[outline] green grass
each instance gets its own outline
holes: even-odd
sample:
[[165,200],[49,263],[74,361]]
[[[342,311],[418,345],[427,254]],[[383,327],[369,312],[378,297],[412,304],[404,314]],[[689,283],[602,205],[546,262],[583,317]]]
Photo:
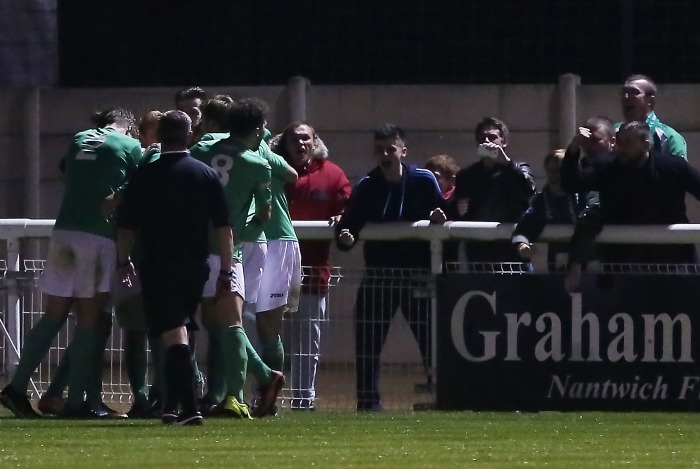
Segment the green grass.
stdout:
[[616,466],[666,468],[700,464],[700,416],[687,413],[556,413],[390,412],[367,414],[325,412],[307,413],[283,412],[279,418],[244,421],[208,419],[203,427],[167,427],[156,421],[91,422],[48,419],[33,421],[13,419],[2,409],[0,421],[0,467],[130,467],[134,469],[172,467],[285,468],[372,467],[461,467],[471,465],[494,467],[595,467]]

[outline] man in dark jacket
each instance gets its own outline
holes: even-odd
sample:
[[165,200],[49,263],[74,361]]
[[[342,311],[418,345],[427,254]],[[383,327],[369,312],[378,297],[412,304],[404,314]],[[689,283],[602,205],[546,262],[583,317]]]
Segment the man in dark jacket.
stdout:
[[[460,171],[457,175],[452,207],[454,220],[467,221],[486,221],[506,223],[516,223],[529,205],[530,198],[535,194],[535,184],[528,164],[514,161],[505,152],[508,142],[508,129],[504,122],[492,117],[486,117],[476,126],[475,133],[477,152],[481,159],[477,162]],[[521,261],[509,241],[466,242],[466,251],[467,261],[471,263],[483,263],[516,262]]]
[[[700,200],[700,173],[689,165],[684,159],[656,152],[652,147],[652,133],[648,123],[637,121],[622,124],[617,133],[616,150],[590,167],[583,169],[578,164],[580,153],[578,146],[572,144],[567,151],[562,166],[562,186],[569,192],[598,190],[600,198],[600,225],[592,224],[590,229],[598,231],[604,224],[656,224],[665,225],[688,222],[685,202],[686,192]],[[601,251],[601,259],[606,262],[644,264],[649,266],[662,264],[668,267],[673,264],[694,264],[696,260],[694,245],[617,244]]]
[[[415,289],[426,287],[424,279],[430,266],[430,249],[428,241],[368,241],[364,243],[365,275],[359,288],[355,307],[357,395],[357,410],[382,410],[378,388],[379,358],[392,319],[399,305],[417,339],[425,365],[429,365],[429,298],[416,298]],[[374,157],[379,165],[355,186],[346,209],[336,227],[336,238],[339,249],[347,251],[354,246],[365,223],[408,222],[429,219],[437,224],[445,221],[445,203],[436,179],[430,171],[407,164],[403,161],[407,153],[404,130],[396,126],[386,123],[374,131]],[[423,281],[415,275],[423,270]]]

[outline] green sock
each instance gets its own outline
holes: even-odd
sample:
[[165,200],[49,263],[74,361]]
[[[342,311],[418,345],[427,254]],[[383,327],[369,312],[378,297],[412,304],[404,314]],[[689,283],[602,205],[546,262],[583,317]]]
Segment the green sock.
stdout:
[[37,323],[26,338],[24,342],[25,344],[21,351],[21,357],[13,378],[11,384],[14,389],[25,394],[32,374],[42,361],[63,324],[65,320],[55,319],[53,317],[44,315]]
[[252,345],[247,336],[245,338],[246,351],[248,356],[248,371],[255,377],[259,384],[264,385],[270,382],[273,376],[271,368],[267,365],[265,363]]
[[55,371],[51,379],[51,382],[44,396],[62,398],[64,392],[68,385],[70,363],[69,365],[69,346],[63,354],[59,366]]
[[141,331],[124,330],[124,357],[127,376],[129,380],[132,393],[134,397],[134,401],[138,403],[144,403],[148,401],[148,389],[146,380],[147,368],[147,363],[146,340],[145,333]]
[[245,382],[247,370],[247,355],[245,343],[247,338],[243,329],[240,325],[224,327],[220,330],[221,348],[224,361],[224,365],[226,380],[227,395],[236,397],[242,404],[243,400],[243,389]]
[[[110,320],[106,325],[102,325],[100,332],[95,334],[98,340],[94,345],[92,362],[93,370],[86,386],[86,400],[92,409],[102,403],[102,394],[104,363],[104,354],[108,340],[111,334],[111,316],[109,316]],[[103,314],[111,314],[104,311]]]
[[284,350],[280,335],[273,339],[264,339],[261,341],[262,349],[262,359],[271,369],[281,371],[283,370],[284,362]]
[[212,327],[207,329],[208,333],[208,338],[207,365],[208,369],[207,378],[207,392],[206,399],[212,403],[221,403],[226,396],[226,388],[225,373],[223,359],[221,355],[222,349],[220,333],[221,333],[221,328]]
[[93,381],[96,370],[96,361],[102,362],[102,356],[97,357],[96,351],[103,345],[102,335],[93,330],[88,328],[76,327],[73,339],[68,350],[70,363],[68,394],[66,405],[72,408],[77,408],[82,405],[84,394]]

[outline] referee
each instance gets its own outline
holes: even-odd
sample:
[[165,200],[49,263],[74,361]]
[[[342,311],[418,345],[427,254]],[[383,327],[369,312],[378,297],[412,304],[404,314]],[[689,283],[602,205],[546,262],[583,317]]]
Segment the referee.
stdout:
[[138,270],[142,286],[142,296],[150,335],[161,339],[165,350],[166,394],[162,420],[166,424],[200,425],[204,419],[196,407],[194,389],[194,372],[189,350],[186,324],[194,313],[202,295],[203,287],[208,277],[209,229],[212,225],[217,235],[221,261],[221,271],[218,284],[224,286],[230,282],[233,238],[222,186],[214,170],[190,156],[186,146],[192,133],[190,118],[183,111],[167,111],[162,118],[158,132],[161,143],[161,154],[157,160],[138,169],[129,184],[118,212],[118,264],[120,280],[128,285],[135,269],[129,258],[136,234],[140,236],[143,247],[143,254]]

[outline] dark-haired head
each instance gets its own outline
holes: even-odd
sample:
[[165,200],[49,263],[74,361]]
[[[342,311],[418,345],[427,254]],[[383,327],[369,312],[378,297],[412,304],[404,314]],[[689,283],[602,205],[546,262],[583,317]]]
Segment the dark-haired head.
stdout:
[[[509,136],[509,130],[505,123],[500,119],[493,117],[484,117],[477,125],[475,129],[475,138],[478,145],[488,140],[497,143],[504,148],[507,145]],[[488,132],[487,131],[492,129],[497,130],[499,135],[497,136]],[[496,136],[498,141],[493,140]]]
[[179,110],[178,104],[183,101],[190,100],[198,99],[202,102],[207,99],[207,95],[201,87],[188,87],[190,88],[183,89],[177,92],[175,96],[175,103]]
[[172,110],[164,113],[160,120],[158,128],[158,136],[162,146],[163,151],[177,151],[186,149],[190,137],[192,121],[187,114],[181,111],[176,110]]
[[381,140],[395,138],[399,138],[403,142],[405,142],[405,134],[404,130],[400,127],[394,124],[388,123],[384,123],[374,129],[374,140]]
[[269,112],[269,107],[263,100],[256,98],[246,98],[235,101],[231,106],[229,112],[229,130],[232,135],[239,138],[244,139],[248,138],[255,133],[261,139],[265,129],[267,117]]
[[217,96],[206,101],[202,104],[200,108],[202,116],[202,123],[204,132],[224,132],[228,130],[228,116],[231,104],[233,103],[233,99],[226,95],[217,95]]
[[90,117],[96,128],[102,128],[110,126],[121,129],[125,131],[135,127],[135,119],[133,113],[122,108],[109,108],[95,113]]

